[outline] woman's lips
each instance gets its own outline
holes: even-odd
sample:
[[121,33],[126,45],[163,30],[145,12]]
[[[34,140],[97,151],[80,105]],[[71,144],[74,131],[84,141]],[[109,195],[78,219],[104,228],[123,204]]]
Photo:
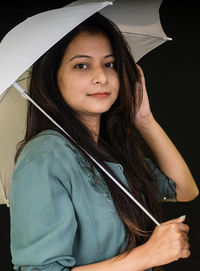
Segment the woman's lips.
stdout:
[[88,95],[88,96],[98,98],[105,98],[111,94],[107,92],[95,92],[97,93],[89,94]]

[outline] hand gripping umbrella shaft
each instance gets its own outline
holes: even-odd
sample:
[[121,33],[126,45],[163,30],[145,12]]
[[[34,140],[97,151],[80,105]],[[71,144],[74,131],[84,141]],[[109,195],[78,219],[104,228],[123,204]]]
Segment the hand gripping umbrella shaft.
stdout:
[[148,216],[157,226],[160,226],[160,224],[143,206],[136,200],[134,196],[127,191],[110,173],[101,165],[85,150],[59,125],[56,121],[52,118],[35,102],[26,92],[17,82],[14,82],[13,85],[22,95],[22,96],[28,100],[35,106],[51,121],[63,132],[75,143],[76,143],[87,156],[104,172],[120,189],[133,201],[134,201],[137,206]]

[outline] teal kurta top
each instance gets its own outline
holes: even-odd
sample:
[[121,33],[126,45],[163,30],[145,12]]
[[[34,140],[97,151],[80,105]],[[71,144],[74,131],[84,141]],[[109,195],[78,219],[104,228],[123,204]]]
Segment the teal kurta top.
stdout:
[[[11,249],[13,265],[15,270],[30,271],[36,270],[45,271],[54,271],[69,270],[75,266],[88,264],[106,260],[119,254],[125,246],[125,229],[123,224],[115,209],[112,199],[105,182],[97,171],[98,184],[92,173],[88,168],[88,162],[72,144],[58,132],[49,130],[43,132],[25,146],[18,159],[13,176],[10,197],[11,235]],[[164,197],[175,199],[176,195],[174,183],[163,175],[151,162],[151,166],[154,170],[159,180],[158,185]],[[120,179],[126,184],[122,166],[118,164],[108,163]]]

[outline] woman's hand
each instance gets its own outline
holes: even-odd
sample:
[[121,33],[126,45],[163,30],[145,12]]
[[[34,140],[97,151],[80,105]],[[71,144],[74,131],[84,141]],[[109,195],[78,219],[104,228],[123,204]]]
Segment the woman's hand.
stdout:
[[153,120],[152,112],[151,111],[148,97],[146,87],[144,74],[140,66],[138,64],[137,67],[139,73],[140,79],[140,83],[137,83],[136,88],[136,100],[139,90],[139,88],[142,88],[142,100],[140,104],[139,97],[136,103],[137,107],[138,105],[138,110],[136,114],[135,123],[136,127],[144,127],[152,120]]
[[188,239],[189,241],[188,234],[189,228],[187,224],[182,224],[186,217],[179,217],[181,218],[171,220],[161,224],[160,226],[156,227],[153,233],[148,241],[143,245],[142,245],[144,249],[144,253],[147,265],[146,266],[147,268],[152,267],[164,265],[172,262],[177,260],[181,258],[186,258],[190,256],[190,253]]

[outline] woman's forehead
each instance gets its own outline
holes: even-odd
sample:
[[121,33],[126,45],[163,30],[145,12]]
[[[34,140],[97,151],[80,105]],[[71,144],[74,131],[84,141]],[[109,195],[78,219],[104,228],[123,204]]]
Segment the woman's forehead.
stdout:
[[74,54],[81,55],[90,55],[94,53],[99,54],[97,53],[102,53],[106,55],[111,55],[113,50],[112,49],[111,43],[107,36],[103,33],[101,32],[95,33],[91,33],[86,31],[82,31],[71,41],[66,49],[65,54],[66,57],[69,57]]

